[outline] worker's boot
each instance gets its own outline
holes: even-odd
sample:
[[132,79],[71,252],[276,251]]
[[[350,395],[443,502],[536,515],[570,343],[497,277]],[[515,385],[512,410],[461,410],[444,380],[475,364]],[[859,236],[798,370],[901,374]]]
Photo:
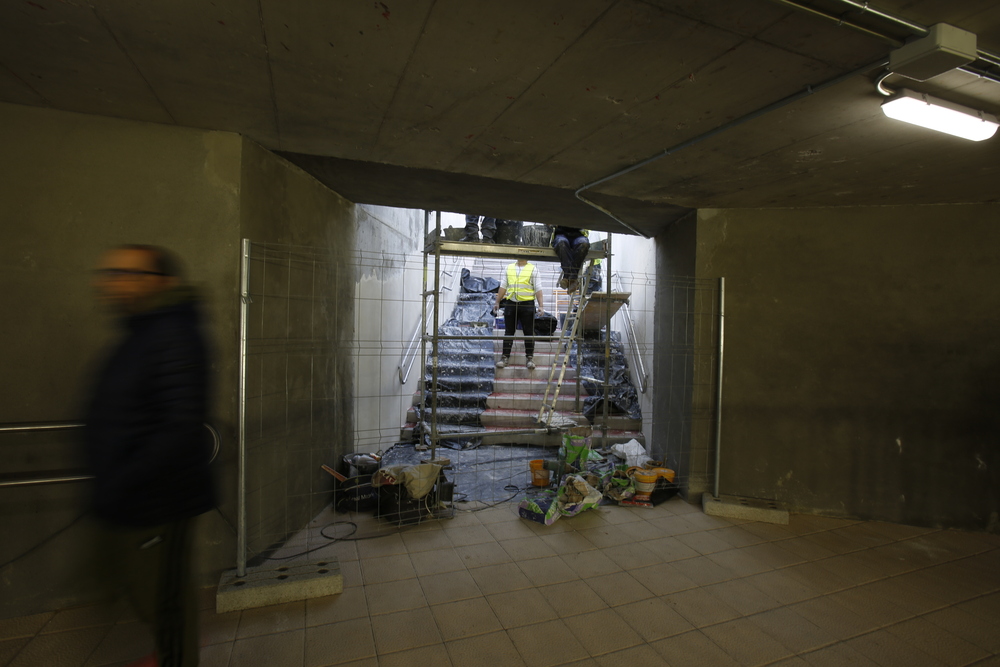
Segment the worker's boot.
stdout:
[[509,357],[503,355],[500,360],[496,362],[496,368],[501,369],[505,368],[509,362]]

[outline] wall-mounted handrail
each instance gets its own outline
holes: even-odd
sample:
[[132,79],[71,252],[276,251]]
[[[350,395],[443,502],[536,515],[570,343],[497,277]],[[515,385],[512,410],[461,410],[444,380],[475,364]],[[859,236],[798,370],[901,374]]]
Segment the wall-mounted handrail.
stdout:
[[[405,385],[407,381],[418,352],[420,348],[419,342],[421,337],[421,327],[428,308],[436,297],[433,293],[427,295],[428,299],[424,306],[424,312],[418,318],[406,348],[397,367],[397,372],[400,384]],[[454,273],[444,269],[441,273],[451,279],[454,279]],[[452,285],[442,285],[442,291],[452,291]],[[453,261],[451,269],[458,262]]]
[[[32,473],[17,474],[0,478],[0,487],[29,486],[81,481],[93,479],[92,475],[74,471],[46,471],[46,475],[34,477],[26,476]],[[33,432],[40,432],[84,428],[85,423],[69,421],[65,422],[21,423],[0,424],[0,433]],[[214,462],[219,452],[221,445],[221,436],[215,427],[207,422],[202,425],[211,433],[213,441],[213,452],[209,463]]]
[[[627,301],[622,305],[621,310],[624,316],[626,335],[636,371],[636,377],[639,387],[640,393],[646,393],[648,378],[639,348],[638,341],[633,322]],[[624,290],[618,272],[611,275],[616,285],[616,290],[623,292]]]

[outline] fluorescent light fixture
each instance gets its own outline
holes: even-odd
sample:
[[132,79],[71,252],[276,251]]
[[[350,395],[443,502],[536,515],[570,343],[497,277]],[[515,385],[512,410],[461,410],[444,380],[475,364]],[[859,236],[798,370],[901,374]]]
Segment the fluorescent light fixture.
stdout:
[[974,141],[980,141],[990,138],[996,133],[999,124],[997,117],[990,114],[907,89],[898,89],[896,94],[884,101],[881,107],[887,117]]

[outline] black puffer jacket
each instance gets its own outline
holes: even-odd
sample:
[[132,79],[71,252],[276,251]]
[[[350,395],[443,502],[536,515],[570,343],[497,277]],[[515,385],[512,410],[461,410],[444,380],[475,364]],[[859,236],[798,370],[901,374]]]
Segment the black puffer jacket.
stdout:
[[151,526],[194,516],[214,508],[215,498],[210,466],[211,448],[210,436],[204,425],[207,409],[207,357],[194,291],[181,286],[163,294],[151,310],[127,318],[127,333],[110,355],[97,378],[86,421],[85,449],[95,478],[94,513],[113,524],[128,526]]

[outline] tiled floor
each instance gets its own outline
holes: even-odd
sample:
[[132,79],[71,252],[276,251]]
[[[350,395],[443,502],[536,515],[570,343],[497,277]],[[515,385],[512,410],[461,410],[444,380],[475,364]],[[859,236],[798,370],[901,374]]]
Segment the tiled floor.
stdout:
[[[378,539],[338,543],[321,553],[339,556],[346,590],[338,596],[220,615],[210,610],[212,590],[204,590],[202,665],[242,667],[398,666],[617,665],[784,665],[1000,665],[1000,536],[794,515],[789,526],[735,522],[705,515],[677,498],[654,509],[605,507],[544,527],[517,518],[515,505],[506,505],[400,531],[384,530]],[[119,665],[149,650],[149,634],[124,610],[91,607],[0,621],[0,665],[60,667]]]

